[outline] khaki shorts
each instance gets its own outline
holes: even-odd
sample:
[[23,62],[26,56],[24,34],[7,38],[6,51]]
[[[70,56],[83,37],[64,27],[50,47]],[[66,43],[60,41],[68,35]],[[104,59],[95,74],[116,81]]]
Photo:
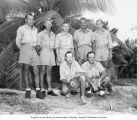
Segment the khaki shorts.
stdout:
[[70,82],[70,83],[65,84],[67,83],[62,83],[62,92],[65,93],[66,93],[66,88],[67,90],[67,92],[73,91],[76,92],[80,92],[80,84],[79,77],[75,78],[73,78]]
[[[72,79],[71,78],[70,83],[65,84],[67,83],[62,83],[62,91],[64,92],[66,91],[63,91],[63,88],[67,89],[69,93],[71,91],[76,92],[80,92],[80,82],[79,77],[77,77]],[[86,88],[89,88],[90,86],[88,82],[86,82]]]
[[89,45],[82,45],[78,47],[78,53],[79,51],[80,59],[88,60],[87,59],[87,53],[93,50],[92,49]]
[[[109,77],[107,75],[103,80],[99,81],[99,79],[94,78],[96,79],[92,78],[94,79],[90,79],[92,84],[92,86],[95,92],[96,91],[97,91],[99,86],[100,88],[103,82],[104,84],[104,85],[109,83],[110,81]],[[88,78],[87,77],[87,79],[88,79]]]
[[39,56],[37,54],[35,49],[32,45],[28,44],[23,44],[20,50],[19,61],[19,63],[27,64],[28,65],[35,66],[39,65]]
[[41,65],[55,66],[56,65],[55,61],[55,57],[53,49],[47,48],[48,47],[43,47],[40,52],[40,58],[39,56],[40,64]]
[[107,61],[108,60],[109,52],[108,48],[104,47],[96,49],[96,58],[95,56],[96,61],[100,61],[98,62],[103,61]]

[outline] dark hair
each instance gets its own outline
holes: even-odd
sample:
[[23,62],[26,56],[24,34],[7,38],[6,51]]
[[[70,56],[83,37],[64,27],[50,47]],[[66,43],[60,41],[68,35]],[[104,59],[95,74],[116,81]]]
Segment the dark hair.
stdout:
[[95,56],[95,52],[91,51],[90,50],[87,54],[87,59],[89,55],[90,54],[94,54]]
[[83,20],[87,21],[87,19],[85,18],[81,18],[80,21]]
[[72,55],[74,54],[70,51],[68,51],[65,53],[65,57],[67,57],[67,54],[71,53]]
[[25,15],[25,19],[27,19],[28,16],[33,16],[34,17],[33,13],[29,13]]
[[98,21],[101,21],[103,25],[104,23],[105,22],[101,19],[97,19],[99,20],[96,20],[96,24]]

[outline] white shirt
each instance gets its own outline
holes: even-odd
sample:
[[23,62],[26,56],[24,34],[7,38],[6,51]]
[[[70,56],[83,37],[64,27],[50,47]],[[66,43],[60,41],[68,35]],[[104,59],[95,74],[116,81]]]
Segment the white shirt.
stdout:
[[33,46],[35,46],[37,43],[37,30],[38,32],[37,28],[33,27],[34,28],[29,27],[26,23],[25,25],[19,27],[17,31],[16,41],[16,45],[20,48],[21,48],[22,43],[28,43],[32,45]]

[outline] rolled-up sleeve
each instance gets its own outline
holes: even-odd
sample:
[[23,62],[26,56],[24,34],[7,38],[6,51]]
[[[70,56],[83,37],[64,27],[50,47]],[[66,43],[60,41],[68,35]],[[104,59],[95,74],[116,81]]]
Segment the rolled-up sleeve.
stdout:
[[21,42],[23,35],[22,28],[20,26],[17,31],[16,40],[16,44],[20,50],[21,47]]
[[37,44],[38,45],[42,46],[41,45],[41,40],[42,42],[41,37],[41,33],[38,33]]
[[56,35],[55,44],[55,48],[59,48],[60,46],[60,39],[58,34]]
[[77,31],[75,31],[74,36],[75,37],[73,37],[75,42],[77,42],[78,38],[78,37],[77,33],[78,35]]
[[113,45],[111,36],[109,32],[108,33],[108,47],[109,49],[113,48]]

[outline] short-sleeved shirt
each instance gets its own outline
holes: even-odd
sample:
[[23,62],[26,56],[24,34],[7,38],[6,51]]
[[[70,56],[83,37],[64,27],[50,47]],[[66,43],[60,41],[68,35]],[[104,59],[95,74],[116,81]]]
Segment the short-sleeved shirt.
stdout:
[[68,66],[66,61],[63,62],[60,66],[60,80],[67,79],[67,80],[71,77],[77,74],[78,73],[82,72],[81,66],[79,65],[77,61],[73,60],[71,67],[71,68]]
[[73,38],[71,34],[69,33],[65,34],[67,33],[62,32],[58,34],[57,33],[56,39],[55,48],[74,48],[73,42]]
[[44,30],[39,33],[38,34],[38,43],[37,44],[43,47],[52,48],[56,47],[55,46],[55,35],[51,30],[49,33],[45,30]]
[[28,43],[34,46],[37,44],[37,32],[38,32],[37,28],[34,27],[32,28],[26,24],[24,25],[19,27],[17,31],[16,41],[16,45],[20,48],[21,48],[22,43]]
[[103,28],[103,32],[95,31],[94,34],[95,32],[94,37],[94,39],[96,43],[96,48],[100,48],[104,47],[111,48],[113,47],[111,36],[109,32],[110,31],[108,31],[104,29]]
[[86,74],[88,77],[92,78],[96,78],[100,77],[101,73],[105,71],[105,69],[100,62],[95,61],[93,65],[91,64],[87,61],[88,62],[83,63],[82,65],[82,69]]
[[88,29],[84,32],[83,33],[82,29],[78,29],[80,30],[76,30],[74,34],[74,39],[77,43],[77,45],[78,47],[82,45],[87,45],[91,46],[93,41],[93,37],[94,33],[93,34],[92,30]]

